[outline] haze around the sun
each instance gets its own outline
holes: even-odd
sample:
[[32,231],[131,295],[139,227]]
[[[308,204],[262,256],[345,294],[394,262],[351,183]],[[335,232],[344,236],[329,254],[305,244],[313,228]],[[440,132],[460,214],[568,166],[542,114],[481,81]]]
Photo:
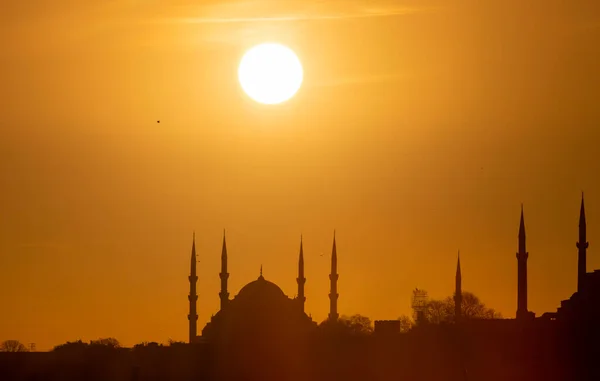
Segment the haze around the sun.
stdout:
[[[219,261],[223,228],[227,229],[231,295],[257,277],[261,263],[266,277],[294,297],[300,234],[304,235],[307,311],[319,322],[328,312],[329,264],[333,230],[337,229],[339,312],[389,320],[410,312],[410,291],[419,286],[438,299],[453,294],[457,250],[461,251],[463,287],[509,318],[516,312],[516,252],[520,205],[524,203],[527,234],[530,309],[538,314],[554,310],[575,291],[577,226],[581,191],[585,191],[588,226],[588,272],[600,267],[599,96],[600,80],[600,4],[596,1],[375,1],[171,1],[62,1],[9,1],[0,12],[2,117],[0,121],[0,306],[0,339],[15,338],[44,350],[69,340],[117,337],[124,345],[187,338],[188,278],[192,231],[197,232],[199,328],[219,309]],[[302,61],[305,74],[301,92],[280,107],[270,109],[248,99],[240,90],[236,70],[244,51],[258,43],[275,40],[293,49]]]

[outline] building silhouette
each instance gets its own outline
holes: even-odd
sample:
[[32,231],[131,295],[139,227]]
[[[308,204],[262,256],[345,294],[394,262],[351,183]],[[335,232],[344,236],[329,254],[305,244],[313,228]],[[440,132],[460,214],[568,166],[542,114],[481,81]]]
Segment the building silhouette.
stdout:
[[518,285],[517,298],[517,307],[516,318],[519,320],[530,319],[536,316],[528,311],[528,289],[527,285],[528,281],[527,268],[527,262],[529,254],[526,249],[526,238],[524,216],[523,205],[521,205],[521,212],[518,239],[518,251],[516,255],[518,265],[517,272]]
[[[301,237],[298,258],[297,297],[287,297],[280,287],[266,279],[261,268],[258,278],[244,285],[232,299],[228,289],[228,252],[224,232],[221,260],[219,300],[221,306],[198,335],[197,293],[198,265],[194,233],[192,241],[189,281],[189,340],[193,345],[146,343],[130,348],[117,348],[100,344],[77,342],[64,344],[52,352],[18,353],[0,353],[0,380],[134,380],[295,381],[387,381],[404,380],[427,381],[437,379],[462,381],[483,379],[491,381],[517,380],[527,381],[600,380],[599,346],[600,340],[600,271],[587,272],[585,266],[588,247],[584,204],[582,196],[577,245],[577,290],[554,311],[536,317],[527,307],[527,257],[524,213],[522,207],[518,235],[517,268],[518,277],[516,319],[472,319],[464,308],[468,293],[463,292],[460,252],[457,257],[455,279],[453,319],[436,324],[419,324],[405,334],[400,334],[400,320],[376,320],[374,335],[360,334],[341,329],[348,321],[340,317],[337,307],[338,293],[337,249],[335,235],[332,248],[330,279],[330,309],[327,319],[319,326],[303,311],[306,302],[303,242]],[[416,289],[413,295],[413,307],[421,309],[427,298],[426,292]]]
[[587,241],[587,231],[584,200],[583,193],[582,195],[579,220],[579,239],[575,246],[578,248],[577,283],[577,290],[569,299],[561,301],[560,306],[556,312],[549,312],[542,315],[542,319],[547,319],[561,321],[565,321],[574,324],[582,324],[586,326],[599,324],[600,320],[600,270],[596,270],[591,273],[587,273],[586,263],[587,249],[590,245]]
[[300,250],[299,256],[298,273],[297,281],[298,287],[297,298],[299,306],[300,311],[304,313],[304,308],[306,299],[305,296],[304,288],[306,281],[304,274],[304,263],[303,246],[302,237],[301,235]]
[[455,306],[455,321],[460,323],[462,316],[462,280],[460,264],[460,252],[459,250],[457,261],[457,267],[455,279],[455,294],[454,298]]
[[[202,330],[201,337],[197,332],[197,301],[196,284],[198,279],[196,269],[195,234],[192,243],[192,255],[190,272],[189,315],[189,342],[195,342],[233,337],[238,330],[243,331],[243,320],[251,319],[269,321],[268,316],[277,316],[279,320],[291,322],[284,329],[305,333],[317,325],[305,312],[305,283],[303,240],[301,235],[298,260],[297,287],[296,297],[290,299],[276,284],[265,279],[261,271],[258,278],[244,286],[233,299],[229,299],[228,282],[229,274],[227,269],[228,259],[226,236],[224,231],[221,256],[221,271],[219,275],[221,281],[220,300],[220,308]],[[529,255],[526,245],[526,231],[523,204],[521,208],[518,233],[517,270],[517,298],[516,321],[547,320],[572,321],[600,319],[600,269],[588,274],[586,270],[587,241],[584,197],[582,193],[579,221],[579,238],[576,244],[578,249],[577,282],[577,291],[567,300],[562,301],[556,312],[547,312],[536,319],[535,313],[528,310],[528,283],[527,262]],[[337,302],[339,297],[337,283],[338,282],[336,237],[334,232],[331,256],[330,283],[329,297],[330,305],[327,321],[336,323],[340,317]],[[454,303],[454,321],[458,323],[465,320],[462,309],[463,298],[461,264],[459,250],[455,278]],[[377,320],[375,324],[375,331],[392,333],[399,329],[399,325],[387,320]],[[279,325],[272,322],[263,324],[265,329],[270,330]]]
[[587,231],[585,213],[584,198],[582,193],[581,205],[580,209],[579,230],[579,241],[575,244],[578,249],[578,278],[577,289],[580,293],[585,287],[587,268],[586,263],[587,249],[589,245],[586,238],[586,229]]
[[329,321],[336,322],[339,316],[337,306],[337,302],[339,295],[337,291],[337,283],[339,276],[337,272],[337,254],[335,236],[335,232],[334,232],[332,253],[331,260],[331,272],[329,276],[330,280],[330,291],[329,295],[330,303],[330,311],[328,317]]
[[196,340],[197,332],[197,322],[198,318],[197,311],[197,302],[198,298],[196,288],[198,277],[196,271],[196,266],[197,260],[195,246],[195,232],[193,238],[191,254],[191,260],[189,281],[190,283],[190,292],[188,296],[189,304],[189,312],[188,316],[189,324],[189,342],[191,343]]
[[[267,337],[271,343],[278,341],[285,341],[298,336],[305,335],[318,325],[306,314],[304,308],[306,299],[305,292],[306,279],[304,269],[304,257],[302,236],[300,242],[300,248],[298,261],[297,294],[296,298],[290,298],[274,283],[265,278],[261,269],[259,277],[255,280],[247,284],[231,299],[229,298],[227,265],[228,259],[225,233],[224,232],[221,259],[221,271],[219,275],[221,282],[221,289],[219,293],[220,303],[220,310],[213,315],[210,320],[202,330],[202,335],[198,336],[195,323],[197,318],[196,307],[197,298],[195,286],[197,281],[196,270],[195,236],[192,245],[192,260],[189,279],[190,283],[190,313],[188,317],[190,324],[189,334],[191,342],[198,342],[207,341],[224,343],[242,341],[260,337],[263,341]],[[336,322],[339,316],[337,306],[338,295],[337,288],[338,275],[337,270],[337,252],[334,232],[331,261],[330,287],[330,311],[327,320]]]
[[228,260],[227,255],[226,236],[224,230],[223,234],[223,238],[221,258],[221,271],[219,275],[221,282],[221,290],[219,294],[220,302],[220,308],[223,309],[226,307],[229,301],[228,282],[229,274],[227,271],[227,262]]

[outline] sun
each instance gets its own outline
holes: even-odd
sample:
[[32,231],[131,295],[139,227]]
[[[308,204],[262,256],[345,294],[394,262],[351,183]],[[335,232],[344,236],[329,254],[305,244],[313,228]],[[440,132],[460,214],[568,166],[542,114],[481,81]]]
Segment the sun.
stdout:
[[252,48],[245,53],[239,65],[238,72],[239,81],[244,92],[252,99],[260,103],[273,105],[287,101],[297,93],[303,81],[303,68],[296,54],[289,48],[283,45],[275,43],[263,43]]

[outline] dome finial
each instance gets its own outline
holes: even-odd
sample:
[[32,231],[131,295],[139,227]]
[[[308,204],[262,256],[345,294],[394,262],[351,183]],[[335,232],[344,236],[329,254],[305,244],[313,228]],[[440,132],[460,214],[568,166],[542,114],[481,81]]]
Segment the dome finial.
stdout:
[[259,279],[262,278],[263,278],[263,267],[261,263],[260,270],[260,274]]

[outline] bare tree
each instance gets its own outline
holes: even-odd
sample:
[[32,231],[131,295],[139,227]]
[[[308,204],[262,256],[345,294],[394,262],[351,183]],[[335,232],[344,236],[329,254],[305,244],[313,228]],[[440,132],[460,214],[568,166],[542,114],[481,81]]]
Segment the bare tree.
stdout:
[[[493,309],[486,306],[477,296],[470,292],[462,292],[462,301],[461,305],[462,313],[463,317],[469,319],[495,319],[502,318],[501,314]],[[452,306],[452,317],[454,320],[454,299],[450,297],[446,299],[447,304]]]
[[450,320],[453,315],[453,304],[451,305],[445,300],[430,300],[425,311],[426,321],[430,323],[437,324]]
[[356,314],[349,317],[343,316],[340,318],[340,322],[344,325],[349,329],[350,333],[357,334],[371,334],[373,331],[373,327],[371,319],[362,315]]
[[[423,310],[424,321],[430,323],[436,324],[455,321],[454,297],[448,297],[442,300],[432,299],[427,300],[426,304]],[[477,296],[470,292],[462,292],[462,300],[461,307],[463,319],[493,319],[502,318],[501,314],[493,309],[486,306]]]
[[400,323],[400,331],[401,333],[405,333],[409,331],[414,327],[415,323],[410,317],[406,315],[403,315],[398,318],[398,320]]
[[25,345],[20,342],[17,340],[7,340],[1,343],[0,344],[0,352],[28,352],[28,350]]

